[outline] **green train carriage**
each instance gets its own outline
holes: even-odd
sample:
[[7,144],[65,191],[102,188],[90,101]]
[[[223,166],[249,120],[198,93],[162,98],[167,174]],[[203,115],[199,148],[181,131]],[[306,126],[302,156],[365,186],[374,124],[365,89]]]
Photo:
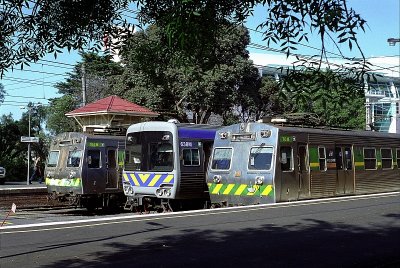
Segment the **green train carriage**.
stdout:
[[215,205],[222,206],[260,204],[328,197],[396,191],[400,190],[400,135],[367,131],[352,131],[310,128],[277,125],[262,123],[248,123],[228,126],[217,131],[213,152],[208,171],[207,178],[211,202]]

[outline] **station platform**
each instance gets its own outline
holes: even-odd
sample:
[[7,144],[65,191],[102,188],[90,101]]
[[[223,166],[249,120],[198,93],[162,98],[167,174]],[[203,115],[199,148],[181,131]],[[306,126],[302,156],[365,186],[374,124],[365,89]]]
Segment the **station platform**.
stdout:
[[21,194],[36,193],[34,194],[41,193],[45,193],[47,192],[47,188],[45,184],[44,183],[40,184],[37,182],[33,182],[32,184],[28,185],[24,182],[5,182],[5,184],[1,185],[0,186],[0,195],[15,194]]

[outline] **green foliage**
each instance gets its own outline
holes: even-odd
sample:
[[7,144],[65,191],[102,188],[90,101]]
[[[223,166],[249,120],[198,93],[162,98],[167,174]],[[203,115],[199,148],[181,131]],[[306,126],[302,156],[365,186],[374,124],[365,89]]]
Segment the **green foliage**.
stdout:
[[73,118],[69,118],[64,115],[73,110],[78,106],[78,102],[74,98],[73,96],[67,94],[59,98],[54,98],[49,101],[49,105],[46,109],[47,118],[46,123],[46,127],[52,135],[55,135],[63,132],[74,131],[79,131],[80,127]]
[[325,71],[317,71],[311,72],[307,70],[303,71],[290,72],[283,80],[281,85],[283,89],[279,95],[279,99],[284,105],[283,110],[287,113],[312,113],[317,114],[322,125],[359,129],[364,129],[365,121],[365,111],[364,104],[365,98],[363,89],[363,85],[352,79],[344,76],[339,76],[334,72],[329,70]]
[[[304,0],[300,1],[286,0],[277,1],[269,0],[182,0],[167,1],[163,0],[114,0],[110,1],[100,0],[61,0],[57,1],[47,0],[38,1],[18,0],[2,0],[0,32],[0,70],[3,74],[6,69],[36,61],[48,53],[60,53],[62,48],[81,50],[89,47],[97,51],[101,49],[104,36],[124,39],[129,38],[133,28],[125,18],[137,19],[141,27],[153,24],[160,26],[164,33],[163,45],[184,55],[183,60],[191,55],[195,58],[207,58],[216,61],[220,55],[212,50],[218,42],[220,28],[232,25],[242,25],[253,12],[254,5],[264,5],[266,18],[258,27],[264,33],[266,44],[275,43],[288,55],[295,50],[300,42],[308,42],[308,34],[313,31],[319,34],[321,42],[321,50],[319,58],[306,61],[321,64],[321,59],[326,56],[325,39],[331,39],[335,44],[347,43],[350,49],[356,48],[360,50],[356,37],[357,31],[363,30],[366,22],[353,10],[347,7],[347,0]],[[352,69],[359,78],[359,73],[364,74],[365,61],[363,56],[360,68],[356,67]],[[129,10],[130,4],[136,4],[137,10]],[[112,44],[117,47],[122,44]]]
[[78,108],[82,103],[82,75],[83,65],[84,65],[86,80],[86,102],[90,103],[111,95],[110,87],[116,82],[114,77],[122,73],[122,68],[119,64],[112,62],[110,56],[101,56],[94,53],[81,53],[82,62],[77,63],[73,70],[69,75],[64,82],[58,83],[56,87],[59,93],[64,95],[61,97],[50,100],[50,104],[46,111],[47,117],[47,128],[53,135],[68,131],[80,131],[80,128],[74,119],[65,117],[65,114]]
[[122,52],[122,61],[125,67],[124,72],[115,84],[114,93],[134,102],[163,114],[164,119],[174,117],[185,123],[189,120],[187,117],[188,111],[197,116],[197,123],[203,123],[207,122],[212,112],[221,115],[231,110],[232,106],[238,102],[238,93],[256,90],[258,77],[257,70],[248,59],[248,53],[245,48],[249,41],[248,31],[243,28],[222,27],[218,34],[218,43],[212,48],[212,53],[218,54],[218,58],[198,57],[198,50],[204,49],[200,44],[197,48],[193,45],[193,55],[185,55],[163,45],[165,35],[163,30],[155,26],[150,26],[146,30],[134,34]]
[[7,179],[20,178],[26,169],[26,164],[27,149],[26,144],[21,144],[20,139],[22,133],[19,127],[18,121],[14,121],[11,115],[3,115],[0,119],[0,165],[6,168],[7,172]]

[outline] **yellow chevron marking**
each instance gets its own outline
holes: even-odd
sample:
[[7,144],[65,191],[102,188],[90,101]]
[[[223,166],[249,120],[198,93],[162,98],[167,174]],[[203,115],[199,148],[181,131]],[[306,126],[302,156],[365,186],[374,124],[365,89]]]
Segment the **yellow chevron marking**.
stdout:
[[234,194],[235,195],[241,195],[241,194],[245,189],[247,186],[246,184],[241,184],[239,188],[238,188]]
[[165,184],[166,183],[172,182],[171,181],[173,178],[173,174],[169,174],[164,180]]
[[214,189],[213,188],[212,194],[218,194],[223,185],[224,184],[217,184]]
[[268,185],[261,194],[262,195],[268,195],[272,190],[272,185]]
[[135,174],[131,174],[133,175],[131,176],[135,186],[139,186],[140,185],[137,179]]
[[138,173],[139,177],[143,183],[146,183],[147,180],[151,174],[139,174]]
[[157,181],[158,181],[161,176],[162,175],[159,174],[155,175],[153,179],[151,181],[148,186],[154,186]]
[[233,188],[234,188],[235,184],[228,184],[227,188],[225,189],[223,193],[224,195],[228,195]]
[[124,181],[129,182],[129,179],[127,174],[125,172],[123,175]]
[[254,190],[254,192],[248,192],[247,194],[248,196],[252,196],[259,191],[260,187],[259,185],[255,185],[252,187]]

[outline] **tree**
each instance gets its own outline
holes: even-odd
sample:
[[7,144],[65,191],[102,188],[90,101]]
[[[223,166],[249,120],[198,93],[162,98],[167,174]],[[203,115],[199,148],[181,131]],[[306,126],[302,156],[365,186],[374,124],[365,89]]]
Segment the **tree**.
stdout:
[[111,94],[110,87],[115,82],[114,76],[122,73],[122,68],[119,64],[112,62],[110,56],[100,56],[94,53],[81,53],[82,62],[77,63],[73,70],[69,75],[64,82],[61,82],[56,85],[59,93],[64,95],[59,98],[54,98],[50,100],[50,104],[46,111],[47,117],[47,129],[53,134],[69,131],[79,131],[80,128],[73,118],[66,118],[65,114],[81,106],[83,100],[82,91],[82,75],[83,65],[85,66],[86,88],[86,102],[89,103],[105,97]]
[[[257,70],[248,59],[248,52],[245,48],[249,41],[248,31],[242,27],[236,27],[234,31],[231,25],[220,29],[217,37],[219,42],[212,48],[212,52],[218,55],[218,58],[197,58],[198,52],[194,49],[192,55],[182,54],[163,45],[164,31],[158,27],[153,25],[145,30],[134,34],[122,51],[122,62],[125,66],[123,74],[114,88],[116,94],[120,95],[127,99],[155,110],[161,113],[167,118],[174,117],[183,122],[188,122],[187,114],[193,114],[197,123],[206,123],[212,113],[223,115],[238,101],[238,92],[255,91],[259,78]],[[207,52],[203,51],[203,55],[212,53],[211,51]]]
[[[336,43],[347,43],[351,50],[354,46],[361,51],[356,38],[358,29],[364,30],[365,20],[347,5],[347,0],[304,0],[300,1],[286,0],[236,0],[232,1],[210,0],[176,0],[172,1],[156,0],[139,0],[135,1],[123,0],[106,1],[102,0],[61,0],[57,1],[47,0],[38,1],[20,0],[2,0],[0,31],[0,72],[19,64],[28,64],[39,59],[47,53],[60,53],[62,48],[81,50],[89,47],[100,51],[104,35],[116,38],[129,37],[132,27],[125,19],[131,17],[136,18],[141,26],[156,24],[162,28],[166,35],[164,44],[187,55],[191,55],[194,49],[201,58],[204,52],[208,53],[218,42],[218,30],[228,22],[240,25],[251,15],[255,5],[265,5],[266,20],[260,23],[259,28],[264,32],[266,44],[276,43],[289,55],[300,42],[308,42],[308,32],[318,32],[321,41],[320,64],[323,57],[327,60],[324,40],[330,39]],[[136,4],[137,11],[129,9],[130,4]],[[121,35],[122,30],[127,35]]]
[[7,171],[7,178],[15,179],[20,178],[26,168],[26,155],[27,157],[26,144],[20,143],[20,137],[23,135],[20,129],[20,125],[18,121],[14,121],[11,115],[3,115],[0,119],[0,161],[1,165],[5,167]]

